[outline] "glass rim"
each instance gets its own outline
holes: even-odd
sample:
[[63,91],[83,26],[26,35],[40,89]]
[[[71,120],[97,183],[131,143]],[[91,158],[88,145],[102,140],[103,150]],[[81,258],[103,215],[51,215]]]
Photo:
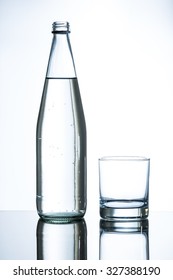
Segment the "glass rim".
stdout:
[[100,161],[150,161],[150,158],[149,157],[139,156],[102,156],[104,157],[100,157],[99,160]]

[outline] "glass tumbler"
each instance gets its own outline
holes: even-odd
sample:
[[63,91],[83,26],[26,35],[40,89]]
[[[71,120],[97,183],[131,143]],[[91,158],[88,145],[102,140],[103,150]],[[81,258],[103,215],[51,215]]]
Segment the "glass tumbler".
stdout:
[[125,219],[143,219],[148,217],[149,209],[148,203],[149,191],[149,182],[150,160],[151,159],[143,157],[119,156],[113,156],[111,157],[103,157],[99,159],[99,179],[100,201],[100,216],[104,219],[110,220]]

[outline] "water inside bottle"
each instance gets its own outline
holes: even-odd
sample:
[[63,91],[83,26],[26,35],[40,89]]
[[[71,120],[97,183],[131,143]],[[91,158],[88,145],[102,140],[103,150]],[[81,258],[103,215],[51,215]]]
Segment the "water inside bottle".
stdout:
[[68,216],[83,215],[85,211],[85,181],[86,183],[85,172],[86,166],[84,166],[86,162],[86,133],[85,122],[78,84],[77,78],[46,78],[44,88],[40,109],[37,128],[37,202],[38,212],[50,216]]

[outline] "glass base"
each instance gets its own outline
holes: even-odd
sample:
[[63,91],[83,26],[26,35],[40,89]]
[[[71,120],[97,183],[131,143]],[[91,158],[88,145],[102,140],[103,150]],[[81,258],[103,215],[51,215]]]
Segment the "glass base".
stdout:
[[120,220],[135,220],[146,219],[148,216],[149,211],[148,210],[148,205],[145,203],[133,201],[127,202],[120,202],[114,201],[116,202],[108,202],[100,205],[100,216],[104,219],[111,221]]

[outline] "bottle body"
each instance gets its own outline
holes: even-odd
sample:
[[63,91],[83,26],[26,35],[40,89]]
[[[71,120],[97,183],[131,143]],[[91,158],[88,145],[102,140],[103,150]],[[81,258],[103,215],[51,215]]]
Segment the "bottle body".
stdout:
[[[67,75],[64,77],[58,77],[58,75],[47,75],[45,81],[40,108],[37,124],[36,148],[37,154],[37,210],[39,215],[46,220],[66,220],[83,217],[86,210],[86,128],[84,115],[77,77],[75,75],[71,77]],[[46,73],[51,73],[50,70]]]

